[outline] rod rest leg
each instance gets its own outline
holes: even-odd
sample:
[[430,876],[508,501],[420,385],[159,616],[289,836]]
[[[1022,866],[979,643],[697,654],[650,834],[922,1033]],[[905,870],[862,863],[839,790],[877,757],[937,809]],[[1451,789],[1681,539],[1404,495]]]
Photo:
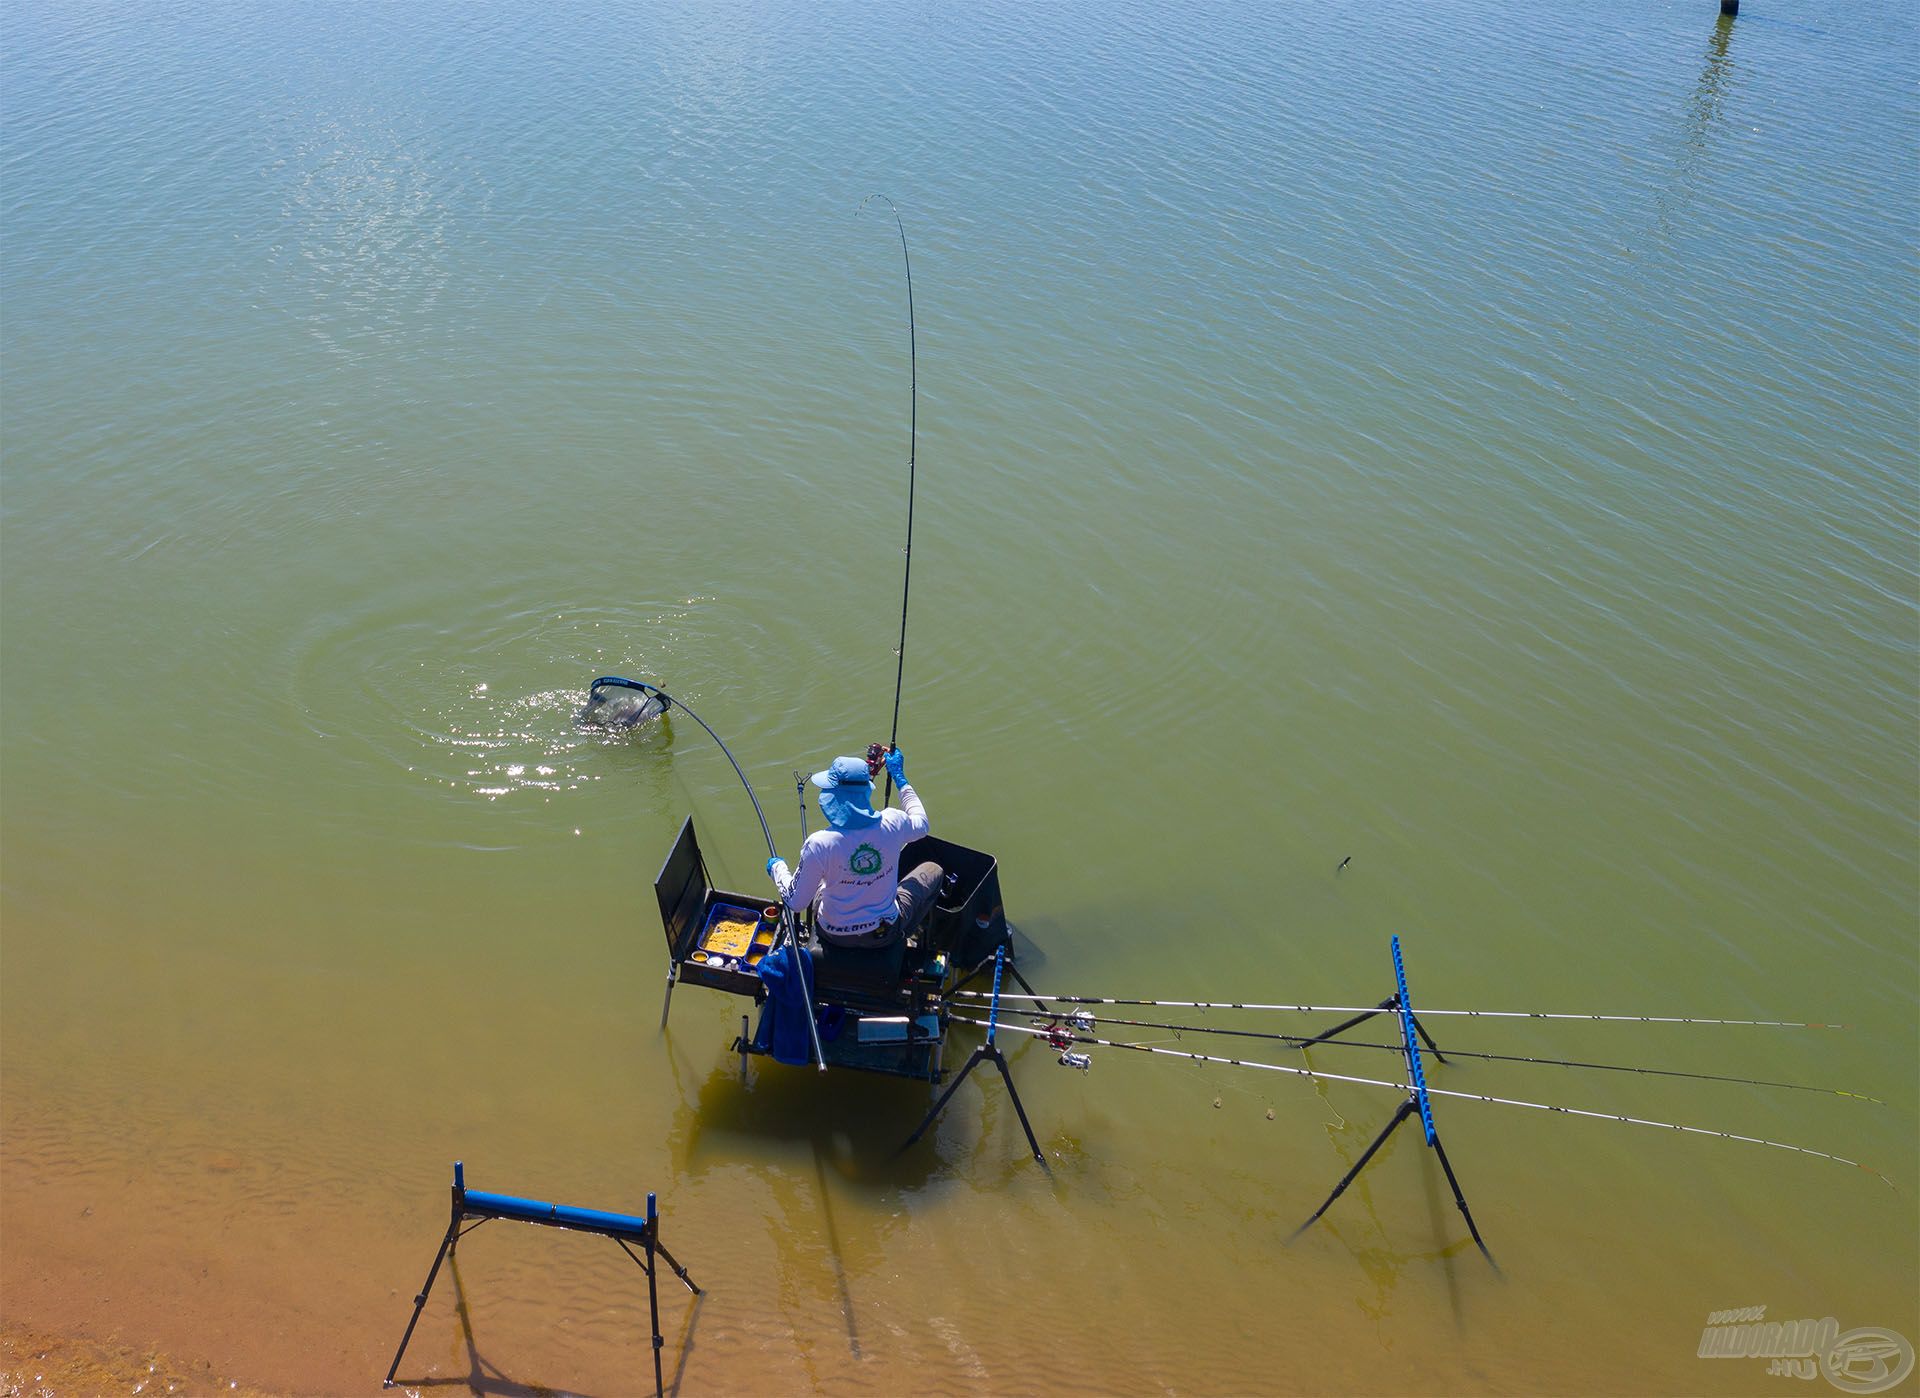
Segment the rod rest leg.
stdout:
[[399,1364],[414,1332],[443,1261],[456,1243],[459,1231],[460,1215],[456,1212],[447,1232],[444,1236],[423,1286],[415,1298],[413,1311],[383,1384],[383,1389],[392,1387]]
[[967,1077],[986,1055],[985,1046],[975,1049],[963,1067],[954,1077],[935,1102],[919,1125],[903,1144],[902,1150],[910,1147],[918,1141]]
[[1326,1041],[1378,1015],[1392,1010],[1397,1007],[1398,999],[1397,995],[1383,1000],[1375,1009],[1358,1014],[1318,1034],[1300,1041],[1295,1046],[1303,1049],[1317,1043]]
[[1438,1061],[1445,1063],[1446,1059],[1418,1017],[1414,1015],[1413,1020],[1414,1027],[1422,1041]]
[[1318,1209],[1285,1240],[1290,1244],[1325,1213],[1385,1143],[1392,1133],[1416,1108],[1416,1098],[1410,1097],[1403,1101],[1398,1110],[1355,1163],[1346,1173]]
[[991,966],[995,960],[994,956],[990,955],[977,964],[955,983],[949,994],[955,994],[973,981]]
[[1013,976],[1016,981],[1028,995],[1033,997],[1038,1008],[1038,1013],[1050,1016],[1054,1013],[1044,1000],[1039,999],[1037,993],[1013,962],[1009,961],[1004,969]]
[[1038,1144],[1012,1078],[1008,1064],[997,1045],[984,1045],[974,1050],[964,1066],[935,1102],[921,1123],[902,1145],[904,1151],[918,1141],[972,1071],[983,1061],[990,1061],[996,1066],[1004,1080],[1032,1154],[1043,1169],[1048,1168],[1045,1156]]
[[664,1258],[673,1272],[695,1296],[704,1294],[687,1272],[664,1246],[656,1240],[654,1246],[659,1255]]
[[1454,1200],[1465,1221],[1474,1242],[1497,1274],[1501,1274],[1501,1270],[1482,1239],[1464,1197],[1448,1158],[1436,1132],[1433,1142],[1433,1147],[1439,1158],[1453,1194]]
[[996,1045],[989,1048],[989,1055],[1001,1073],[1034,1158],[1043,1168],[1047,1168],[1046,1158],[1038,1144],[1013,1081],[1009,1067],[1004,1056]]

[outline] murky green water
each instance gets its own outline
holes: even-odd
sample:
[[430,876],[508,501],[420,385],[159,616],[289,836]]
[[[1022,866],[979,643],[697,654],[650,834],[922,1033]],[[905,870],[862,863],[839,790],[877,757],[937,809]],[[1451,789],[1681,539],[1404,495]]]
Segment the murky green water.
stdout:
[[[641,7],[13,5],[1,17],[0,1092],[6,1310],[20,1322],[176,1353],[269,1388],[374,1388],[438,1236],[451,1159],[479,1186],[621,1208],[658,1189],[676,1249],[710,1295],[665,1311],[686,1391],[1759,1391],[1766,1364],[1694,1357],[1708,1312],[1740,1305],[1920,1333],[1917,958],[1920,103],[1912,12],[1757,0],[1729,27],[1702,4],[1503,8],[1465,0],[1432,7]],[[582,737],[569,718],[594,673],[654,676],[692,701],[742,757],[789,853],[799,840],[789,773],[886,734],[908,443],[904,295],[891,224],[856,209],[876,189],[901,202],[916,259],[921,474],[902,742],[940,833],[993,851],[1043,990],[1367,1004],[1390,992],[1394,931],[1423,1005],[1846,1021],[1847,1031],[1435,1020],[1442,1046],[1816,1082],[1885,1101],[1458,1059],[1434,1084],[1742,1132],[1864,1160],[1895,1181],[1770,1149],[1463,1101],[1441,1104],[1442,1135],[1506,1281],[1474,1255],[1432,1156],[1404,1131],[1312,1234],[1282,1245],[1394,1110],[1391,1091],[1099,1051],[1084,1077],[1029,1049],[1012,1061],[1055,1170],[1035,1170],[1001,1091],[968,1082],[930,1145],[896,1157],[926,1091],[765,1067],[744,1088],[726,1048],[738,1002],[686,990],[656,1036],[663,957],[649,880],[689,810],[727,883],[758,887],[759,829],[728,767],[693,724],[631,744]],[[463,1315],[437,1290],[407,1368],[438,1379],[632,1392],[646,1364],[638,1276],[604,1243],[498,1231],[462,1247]],[[1324,1051],[1324,1069],[1392,1077],[1385,1054]]]

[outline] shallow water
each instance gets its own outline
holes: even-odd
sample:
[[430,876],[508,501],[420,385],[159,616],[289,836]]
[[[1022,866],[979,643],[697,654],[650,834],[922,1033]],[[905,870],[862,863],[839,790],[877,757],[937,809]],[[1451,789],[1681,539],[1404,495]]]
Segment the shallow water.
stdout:
[[[1914,17],[1906,7],[1626,5],[1601,14],[1456,2],[1433,8],[1024,7],[622,6],[562,15],[464,7],[12,6],[0,15],[0,606],[0,1270],[11,1320],[193,1360],[268,1389],[375,1387],[437,1238],[452,1159],[481,1187],[620,1208],[660,1191],[667,1239],[710,1294],[664,1293],[668,1351],[690,1391],[1755,1391],[1765,1363],[1695,1358],[1707,1313],[1741,1305],[1920,1333],[1916,577],[1920,385]],[[1101,1051],[1085,1077],[1018,1049],[1013,1066],[1053,1167],[1035,1169],[999,1087],[969,1081],[928,1144],[899,1156],[926,1090],[736,1063],[737,1002],[686,989],[656,1035],[663,958],[648,883],[687,812],[726,885],[759,887],[759,829],[725,761],[691,722],[615,742],[570,722],[595,673],[653,677],[689,699],[739,754],[786,850],[798,845],[791,772],[885,735],[891,707],[907,441],[905,300],[893,227],[859,201],[876,188],[899,200],[913,245],[920,384],[914,594],[900,739],[941,834],[993,851],[1042,990],[1363,1005],[1389,993],[1398,931],[1420,1005],[1844,1021],[1846,1031],[1435,1019],[1440,1045],[1838,1086],[1887,1101],[1458,1059],[1434,1085],[1736,1131],[1860,1159],[1895,1181],[1768,1148],[1449,1099],[1442,1137],[1506,1280],[1475,1255],[1432,1157],[1404,1130],[1309,1235],[1282,1246],[1394,1110],[1391,1091]],[[472,1240],[408,1353],[414,1376],[625,1393],[645,1364],[639,1279],[604,1243],[501,1229]],[[1392,1078],[1391,1057],[1356,1049],[1315,1056],[1328,1071]]]

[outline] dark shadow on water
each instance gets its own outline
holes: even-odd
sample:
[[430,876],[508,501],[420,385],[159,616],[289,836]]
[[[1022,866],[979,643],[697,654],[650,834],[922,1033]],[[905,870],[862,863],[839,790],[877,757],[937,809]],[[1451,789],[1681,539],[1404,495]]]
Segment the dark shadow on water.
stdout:
[[826,1243],[845,1320],[850,1350],[856,1360],[862,1357],[852,1296],[833,1211],[830,1191],[822,1158],[816,1146],[814,1153],[815,1172]]
[[395,1386],[411,1388],[463,1387],[475,1395],[496,1395],[500,1398],[550,1398],[557,1393],[579,1394],[579,1398],[590,1398],[574,1389],[560,1390],[536,1384],[525,1384],[511,1379],[480,1355],[471,1323],[469,1303],[461,1274],[457,1249],[448,1255],[447,1266],[455,1292],[456,1313],[470,1366],[466,1375],[407,1379],[396,1377]]
[[1687,103],[1681,129],[1681,143],[1670,180],[1656,198],[1656,227],[1661,240],[1672,239],[1701,182],[1712,136],[1723,120],[1722,113],[1736,78],[1736,68],[1729,51],[1735,20],[1722,14],[1709,35],[1702,72]]
[[666,1390],[677,1398],[681,1392],[690,1356],[694,1348],[694,1334],[699,1314],[704,1303],[705,1292],[695,1296],[688,1310],[679,1341],[679,1358]]
[[932,1101],[929,1083],[845,1070],[824,1073],[756,1057],[743,1080],[736,1055],[721,1054],[694,1093],[684,1096],[672,1132],[676,1170],[695,1174],[708,1159],[731,1163],[743,1154],[764,1155],[764,1145],[808,1144],[823,1181],[828,1160],[845,1183],[884,1192],[918,1190],[942,1171],[942,1162],[929,1141],[904,1154],[901,1147]]

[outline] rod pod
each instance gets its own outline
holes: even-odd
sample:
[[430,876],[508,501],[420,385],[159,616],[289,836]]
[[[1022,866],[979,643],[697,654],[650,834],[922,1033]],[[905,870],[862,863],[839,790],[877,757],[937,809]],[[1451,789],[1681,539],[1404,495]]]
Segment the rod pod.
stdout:
[[1421,1043],[1424,1039],[1436,1058],[1444,1062],[1436,1045],[1419,1024],[1411,1005],[1398,934],[1390,940],[1397,992],[1374,1009],[1360,1013],[1307,1042],[1325,1042],[1379,1014],[1395,1013],[1401,1030],[1402,1045],[1412,1090],[1391,1118],[1314,1213],[1285,1240],[1291,1244],[1328,1210],[1384,1145],[1397,1127],[1417,1113],[1422,1124],[1425,1144],[1435,1152],[1472,1239],[1497,1274],[1501,1271],[1482,1239],[1436,1129],[1422,1063]]

